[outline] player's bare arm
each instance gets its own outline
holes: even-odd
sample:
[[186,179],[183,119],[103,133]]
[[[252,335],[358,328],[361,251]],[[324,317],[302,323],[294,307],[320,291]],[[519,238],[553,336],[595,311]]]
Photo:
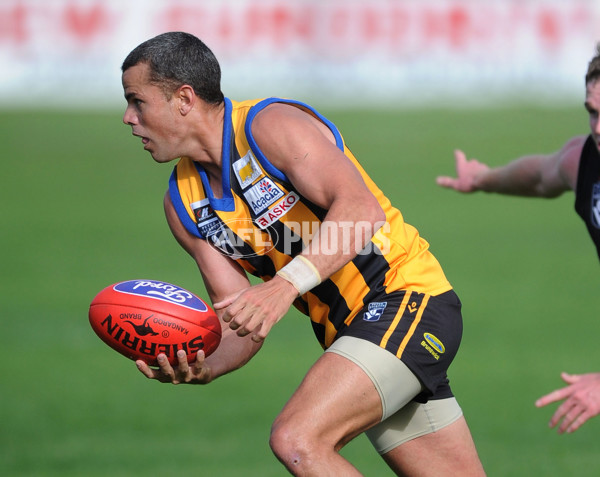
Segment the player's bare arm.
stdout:
[[[322,228],[315,235],[302,254],[310,263],[320,280],[327,278],[353,259],[371,237],[353,233],[352,224],[370,222],[372,234],[376,231],[376,224],[381,225],[385,220],[385,216],[379,204],[352,163],[335,145],[333,135],[320,121],[296,107],[282,104],[272,104],[259,113],[254,121],[252,131],[258,145],[272,164],[284,173],[301,194],[319,206],[329,210],[323,222],[333,228],[347,227],[351,230],[328,230],[336,240],[337,254],[323,254],[320,250]],[[283,317],[298,296],[298,290],[282,277],[276,276],[270,281],[240,292],[219,303],[214,303],[215,309],[225,309],[223,317],[240,335],[253,334],[253,339],[260,340],[264,339],[273,326]],[[358,235],[363,242],[355,243]]]
[[[184,353],[178,353],[178,364],[174,369],[163,354],[157,357],[159,365],[158,369],[151,368],[141,361],[136,363],[141,372],[148,377],[163,382],[205,384],[246,364],[260,349],[261,343],[240,336],[223,322],[221,343],[215,352],[205,359],[204,353],[199,352],[194,364],[188,364]],[[242,268],[235,262],[223,255],[206,241],[192,236],[182,225],[167,194],[164,201],[165,212],[170,229],[178,242],[195,260],[203,277],[208,294],[213,302],[221,300],[233,293],[248,288],[250,284]],[[223,310],[215,309],[219,318],[223,314]]]
[[[377,200],[368,188],[357,169],[335,144],[333,136],[327,127],[311,115],[291,105],[277,103],[269,106],[256,117],[253,131],[255,139],[269,160],[279,169],[283,171],[302,196],[328,211],[324,220],[328,225],[345,224],[370,223],[373,227],[384,222],[386,218]],[[308,248],[303,253],[318,270],[322,277],[329,277],[356,256],[356,250],[362,249],[371,238],[350,232],[345,234],[339,229],[338,237],[337,254],[322,254],[319,249],[320,239],[318,231]],[[361,243],[355,243],[356,235],[360,235]],[[350,239],[349,243],[342,242]]]
[[568,190],[573,190],[576,185],[578,165],[581,153],[587,136],[578,136],[568,140],[560,150],[550,154],[535,154],[522,156],[501,167],[491,168],[475,159],[467,159],[466,155],[460,150],[455,151],[456,177],[440,176],[436,179],[438,185],[466,193],[478,191],[491,192],[510,195],[541,197],[556,197]]

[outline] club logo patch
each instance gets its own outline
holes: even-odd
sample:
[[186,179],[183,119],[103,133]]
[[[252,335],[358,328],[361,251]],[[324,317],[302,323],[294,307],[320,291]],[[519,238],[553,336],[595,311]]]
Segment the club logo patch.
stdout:
[[238,182],[243,189],[252,184],[254,180],[255,180],[262,175],[262,171],[251,151],[249,151],[246,155],[233,163],[233,168]]
[[283,191],[270,179],[265,177],[244,193],[245,197],[255,214],[262,213],[272,204],[284,196]]
[[600,182],[593,185],[591,201],[591,222],[596,228],[600,229]]
[[384,311],[387,306],[387,302],[373,302],[368,304],[368,310],[364,314],[363,319],[364,321],[373,322],[378,321],[382,315]]

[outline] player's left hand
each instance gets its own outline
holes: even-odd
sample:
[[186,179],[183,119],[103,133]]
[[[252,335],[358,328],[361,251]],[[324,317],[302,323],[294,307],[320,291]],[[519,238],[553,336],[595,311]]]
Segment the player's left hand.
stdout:
[[216,312],[224,311],[220,318],[229,323],[230,329],[237,330],[238,336],[252,335],[251,339],[258,343],[264,340],[273,326],[285,315],[298,295],[297,290],[287,281],[276,275],[272,280],[247,288],[227,297],[220,301],[212,304]]
[[538,408],[554,402],[564,400],[552,417],[549,423],[550,427],[554,427],[560,422],[558,429],[559,433],[571,433],[576,430],[589,419],[600,414],[600,373],[590,373],[578,375],[573,375],[566,373],[561,373],[561,378],[569,385],[554,391],[540,398],[535,403]]
[[166,355],[162,353],[157,356],[158,367],[154,369],[141,360],[137,360],[136,365],[141,373],[150,379],[154,379],[164,383],[181,384],[207,384],[212,380],[210,367],[206,365],[204,353],[202,350],[198,351],[196,359],[193,363],[188,363],[186,353],[182,350],[178,350],[177,357],[178,362],[176,366],[171,366]]

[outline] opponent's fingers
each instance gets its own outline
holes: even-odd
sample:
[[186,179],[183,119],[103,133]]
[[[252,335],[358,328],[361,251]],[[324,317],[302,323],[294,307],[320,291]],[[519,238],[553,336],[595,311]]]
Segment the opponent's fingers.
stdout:
[[567,431],[570,427],[578,418],[582,413],[582,409],[574,405],[568,412],[564,413],[564,416],[558,428],[558,433],[562,434]]
[[450,188],[454,188],[454,187],[456,183],[456,179],[448,176],[438,176],[436,179],[436,184],[443,187]]
[[563,388],[553,391],[550,393],[541,397],[536,401],[535,405],[538,407],[542,407],[551,403],[562,400],[568,397],[570,393],[569,387]]
[[[565,419],[571,422],[580,412],[577,411],[577,403],[572,399],[568,399],[558,407],[552,417],[549,423],[549,427],[555,427],[562,419],[564,424]],[[568,416],[571,416],[570,420]]]
[[462,150],[456,149],[454,152],[455,162],[457,171],[462,168],[462,167],[467,161],[466,155],[465,154]]
[[562,371],[561,375],[561,379],[567,383],[569,384],[573,384],[579,381],[582,377],[582,375],[572,375],[568,373]]
[[566,430],[567,433],[571,433],[575,431],[583,425],[586,421],[592,417],[593,417],[593,414],[586,410],[580,414],[579,415],[571,424]]

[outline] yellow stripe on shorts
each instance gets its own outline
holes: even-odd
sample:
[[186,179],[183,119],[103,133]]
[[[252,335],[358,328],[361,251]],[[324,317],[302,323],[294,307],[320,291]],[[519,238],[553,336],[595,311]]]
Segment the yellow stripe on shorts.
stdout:
[[401,319],[409,301],[412,292],[407,291],[402,301],[397,313],[392,322],[390,326],[384,335],[381,341],[379,346],[385,349],[387,345],[390,336],[392,335]]
[[421,319],[428,302],[430,295],[426,294],[423,298],[420,306],[416,316],[408,331],[400,345],[400,346],[396,355],[400,359],[403,353],[403,352],[409,341],[412,337]]

